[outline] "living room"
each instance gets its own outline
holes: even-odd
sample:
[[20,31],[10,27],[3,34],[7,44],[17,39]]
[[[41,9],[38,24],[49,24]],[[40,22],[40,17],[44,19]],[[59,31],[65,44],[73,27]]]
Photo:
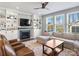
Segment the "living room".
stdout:
[[79,2],[0,2],[0,55],[3,56],[79,56],[79,25]]

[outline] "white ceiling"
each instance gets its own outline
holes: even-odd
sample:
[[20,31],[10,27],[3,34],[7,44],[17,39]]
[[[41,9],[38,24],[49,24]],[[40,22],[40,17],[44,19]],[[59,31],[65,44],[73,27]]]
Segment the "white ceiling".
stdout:
[[8,8],[15,9],[16,9],[27,12],[31,14],[36,14],[43,15],[51,13],[62,10],[70,8],[77,6],[79,6],[79,3],[77,2],[49,2],[47,6],[46,6],[49,10],[44,9],[40,9],[36,10],[33,8],[41,7],[41,2],[0,2],[0,7]]

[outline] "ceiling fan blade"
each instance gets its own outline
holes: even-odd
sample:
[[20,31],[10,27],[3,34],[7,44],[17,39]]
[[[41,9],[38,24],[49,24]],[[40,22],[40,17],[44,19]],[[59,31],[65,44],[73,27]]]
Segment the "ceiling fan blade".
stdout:
[[48,3],[49,2],[46,2],[42,3],[42,8],[45,8]]
[[44,5],[45,6],[49,3],[47,2],[45,2]]
[[33,9],[45,9],[45,8],[48,3],[49,2],[43,2],[42,5],[42,7],[36,8]]

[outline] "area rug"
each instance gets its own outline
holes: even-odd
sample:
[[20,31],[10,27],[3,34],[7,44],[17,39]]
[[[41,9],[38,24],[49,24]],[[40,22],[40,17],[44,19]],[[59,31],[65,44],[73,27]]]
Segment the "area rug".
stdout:
[[[34,51],[35,56],[47,56],[44,54],[43,53],[42,45],[36,42],[36,40],[29,40],[31,41],[26,41],[22,43],[26,45],[25,46],[29,48]],[[76,53],[73,51],[69,49],[64,48],[64,50],[57,56],[76,56]]]

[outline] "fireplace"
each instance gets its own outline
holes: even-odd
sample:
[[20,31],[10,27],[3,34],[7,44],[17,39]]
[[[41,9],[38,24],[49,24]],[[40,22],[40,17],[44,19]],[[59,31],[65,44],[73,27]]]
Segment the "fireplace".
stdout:
[[22,41],[26,40],[27,42],[30,38],[30,30],[20,30],[20,40]]

